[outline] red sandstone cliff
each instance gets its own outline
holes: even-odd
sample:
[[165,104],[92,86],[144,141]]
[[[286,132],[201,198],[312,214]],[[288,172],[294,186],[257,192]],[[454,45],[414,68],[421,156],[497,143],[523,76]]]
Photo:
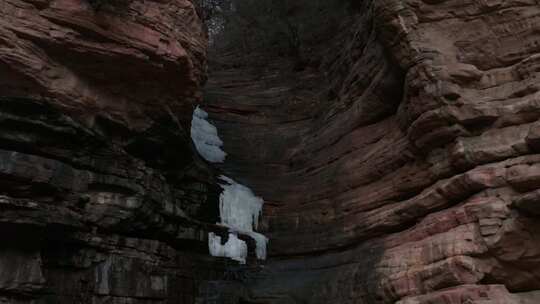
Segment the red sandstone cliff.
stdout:
[[[264,219],[271,257],[264,270],[249,282],[253,303],[452,303],[540,303],[540,254],[538,192],[540,178],[538,81],[540,42],[540,7],[538,1],[467,1],[380,0],[363,2],[352,22],[334,43],[316,46],[323,64],[308,66],[304,72],[294,72],[293,63],[281,58],[271,61],[262,68],[244,64],[246,56],[218,54],[207,87],[208,103],[222,135],[229,157],[224,169],[233,173],[266,199]],[[254,57],[253,62],[267,62]]]

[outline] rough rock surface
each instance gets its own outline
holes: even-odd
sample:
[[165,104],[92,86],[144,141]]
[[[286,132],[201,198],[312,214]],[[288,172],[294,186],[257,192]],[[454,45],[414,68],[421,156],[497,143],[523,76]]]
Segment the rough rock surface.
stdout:
[[229,156],[223,169],[265,198],[264,225],[269,241],[270,258],[264,270],[245,281],[249,288],[248,303],[372,303],[435,304],[540,303],[540,297],[540,192],[540,102],[540,3],[536,0],[505,0],[485,1],[463,0],[430,1],[426,0],[378,0],[361,2],[358,14],[333,44],[319,45],[313,61],[302,71],[294,71],[294,63],[282,58],[263,62],[256,55],[220,54],[215,57],[206,92],[207,106],[219,129]]
[[540,70],[540,3],[536,0],[359,0],[358,10],[335,40],[317,45],[302,71],[288,58],[260,59],[257,54],[223,53],[215,57],[206,91],[206,108],[219,129],[228,159],[220,169],[266,199],[263,226],[269,241],[270,258],[264,267],[241,268],[232,262],[207,256],[207,232],[225,233],[213,224],[217,221],[216,188],[212,170],[194,155],[187,131],[194,103],[201,101],[200,87],[205,78],[206,38],[195,9],[189,0],[134,0],[94,10],[85,0],[2,0],[0,8],[0,302],[32,304],[269,303],[530,304],[540,302],[540,124],[540,87],[537,80]]
[[97,11],[85,0],[1,0],[0,8],[0,303],[60,304],[89,303],[127,304],[219,302],[225,293],[216,293],[214,286],[233,287],[227,262],[209,257],[207,246],[207,231],[224,232],[213,224],[217,222],[217,191],[211,170],[194,154],[188,132],[194,103],[200,100],[200,88],[205,76],[207,38],[193,4],[188,0],[132,1],[116,6],[104,5]]

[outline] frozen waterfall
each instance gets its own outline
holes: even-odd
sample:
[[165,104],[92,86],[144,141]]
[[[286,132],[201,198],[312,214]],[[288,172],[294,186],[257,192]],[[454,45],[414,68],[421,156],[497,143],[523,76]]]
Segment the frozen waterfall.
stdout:
[[234,232],[238,232],[251,236],[256,242],[256,254],[258,259],[266,259],[266,252],[267,238],[263,235],[254,231],[258,225],[259,217],[262,211],[262,207],[264,202],[262,198],[256,196],[250,189],[243,185],[237,183],[233,180],[224,176],[219,177],[225,182],[221,186],[223,190],[220,196],[220,207],[221,223],[230,229]]
[[[229,228],[228,240],[223,245],[221,237],[213,233],[208,234],[209,251],[212,256],[225,257],[238,261],[245,264],[248,253],[248,249],[246,243],[238,238],[238,233],[247,235],[254,239],[256,243],[256,255],[258,259],[265,259],[268,239],[262,234],[255,232],[257,228],[260,215],[262,211],[262,207],[264,202],[262,198],[256,196],[248,187],[244,186],[225,176],[219,176],[223,183],[220,184],[223,190],[220,196],[220,201],[219,205],[221,221],[219,224]],[[214,163],[223,162],[227,154],[220,148],[224,145],[218,135],[217,128],[208,121],[208,114],[197,106],[193,114],[191,130],[191,136],[195,146],[200,155],[208,161]]]

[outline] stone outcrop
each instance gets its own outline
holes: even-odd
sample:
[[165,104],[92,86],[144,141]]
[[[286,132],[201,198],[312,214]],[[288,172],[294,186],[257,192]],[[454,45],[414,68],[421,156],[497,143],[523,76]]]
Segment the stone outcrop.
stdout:
[[540,303],[539,261],[540,257],[538,190],[540,186],[539,97],[540,7],[538,1],[475,1],[379,0],[362,2],[356,15],[334,42],[316,46],[305,69],[297,72],[293,61],[285,58],[261,59],[259,54],[217,54],[213,63],[206,94],[206,105],[220,131],[229,161],[221,168],[265,198],[264,226],[269,239],[270,258],[264,270],[246,280],[250,293],[246,301],[256,303],[366,303],[435,304]]
[[200,89],[205,77],[207,39],[203,26],[191,1],[183,0],[114,2],[96,9],[85,0],[4,0],[0,5],[0,303],[123,303],[199,303],[222,297],[212,286],[227,287],[230,270],[224,261],[208,256],[207,235],[210,230],[220,234],[223,229],[213,225],[218,221],[217,192],[212,171],[195,155],[189,136],[189,127],[194,104],[201,100]]

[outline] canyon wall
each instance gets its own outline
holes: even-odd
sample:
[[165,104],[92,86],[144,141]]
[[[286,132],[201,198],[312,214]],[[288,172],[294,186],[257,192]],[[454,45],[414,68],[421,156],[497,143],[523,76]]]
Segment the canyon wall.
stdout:
[[[537,205],[540,200],[540,85],[540,6],[538,0],[368,0],[355,2],[355,9],[329,41],[314,41],[306,48],[301,66],[295,58],[259,52],[213,50],[206,88],[207,36],[193,3],[187,0],[145,0],[117,1],[96,7],[84,0],[3,0],[0,5],[0,301],[4,303],[90,303],[94,304],[205,303],[220,304],[273,303],[526,304],[540,302],[540,210]],[[228,234],[218,223],[216,172],[223,173],[248,186],[265,199],[262,230],[270,239],[268,261],[260,266],[251,255],[247,266],[208,256],[207,233]],[[219,132],[228,156],[224,164],[211,168],[197,156],[189,137],[190,117],[197,103],[202,103]],[[254,242],[243,236],[252,250]]]
[[[201,99],[201,86],[205,79],[207,39],[203,25],[191,1],[114,1],[96,8],[85,0],[1,0],[0,8],[0,303],[106,303],[110,304],[191,303],[221,303],[230,277],[227,262],[209,257],[206,237],[210,230],[220,234],[223,229],[214,225],[218,220],[217,200],[218,190],[211,170],[193,151],[189,130],[193,109]],[[213,286],[222,286],[218,294]]]
[[540,303],[539,189],[540,185],[540,113],[538,76],[540,72],[540,3],[536,0],[477,1],[469,0],[379,0],[357,2],[357,11],[332,41],[314,44],[300,70],[293,59],[260,53],[216,52],[212,59],[209,81],[206,88],[205,105],[219,129],[229,157],[221,168],[265,198],[264,232],[269,238],[270,259],[262,270],[251,273],[243,282],[250,288],[246,303],[365,303],[436,304]]

